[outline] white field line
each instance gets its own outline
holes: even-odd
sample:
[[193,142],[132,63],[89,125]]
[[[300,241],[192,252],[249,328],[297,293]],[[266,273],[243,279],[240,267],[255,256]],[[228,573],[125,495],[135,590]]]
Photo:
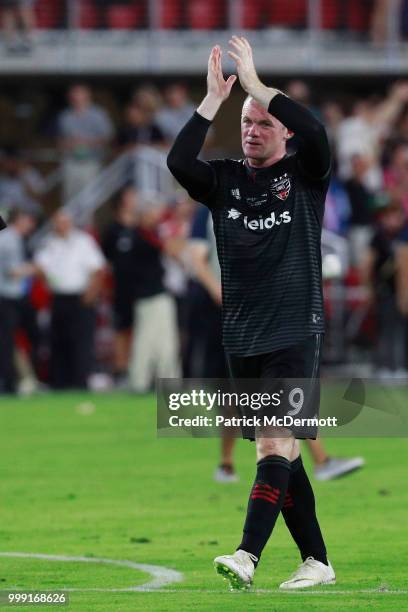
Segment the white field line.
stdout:
[[111,589],[89,588],[90,589],[75,588],[59,589],[69,591],[90,591],[113,592],[127,592],[150,591],[155,591],[173,583],[183,581],[183,576],[180,572],[161,566],[138,563],[126,560],[119,560],[78,556],[53,555],[18,552],[0,552],[0,557],[29,558],[51,561],[64,562],[74,562],[113,565],[124,567],[151,574],[153,579],[141,585],[118,589]]
[[[148,592],[171,593],[202,593],[223,594],[228,593],[228,589],[194,589],[188,588],[172,589],[163,587],[183,580],[183,576],[180,572],[161,566],[138,563],[126,560],[115,560],[111,559],[76,556],[54,555],[18,552],[0,552],[0,557],[9,557],[30,558],[51,561],[76,562],[115,565],[149,573],[153,576],[152,580],[141,585],[118,589],[96,588],[64,588],[56,589],[72,592]],[[254,588],[247,591],[238,591],[230,594],[237,596],[247,596],[251,594],[271,594],[283,596],[288,595],[310,595],[315,596],[336,595],[353,595],[360,594],[384,596],[389,595],[408,595],[408,590],[390,589],[383,588],[338,590],[328,585],[321,590],[281,591],[277,589],[270,589]]]
[[272,589],[252,588],[247,591],[228,591],[228,589],[193,589],[189,588],[171,589],[161,589],[155,590],[155,592],[164,593],[213,593],[224,594],[229,592],[231,595],[242,596],[244,597],[253,594],[269,594],[282,596],[303,595],[323,596],[328,595],[358,595],[358,594],[383,596],[390,595],[408,595],[408,590],[391,590],[369,589],[364,589],[334,590],[328,585],[322,590],[310,590],[306,589],[302,590],[285,591],[277,589]]

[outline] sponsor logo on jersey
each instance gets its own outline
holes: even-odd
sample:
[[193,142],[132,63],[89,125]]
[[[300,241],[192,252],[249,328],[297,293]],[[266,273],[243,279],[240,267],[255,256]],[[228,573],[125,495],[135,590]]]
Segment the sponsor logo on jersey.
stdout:
[[228,219],[238,219],[241,215],[242,213],[234,208],[230,208],[232,209],[228,210]]
[[260,217],[257,219],[250,219],[249,221],[247,216],[244,216],[243,221],[244,227],[249,230],[253,231],[260,230],[271,230],[274,226],[278,226],[282,224],[287,224],[291,222],[290,211],[285,210],[277,216],[273,211],[269,216],[265,217]]
[[[290,223],[292,219],[289,211],[285,210],[277,215],[273,211],[268,217],[258,217],[258,219],[250,218],[249,220],[246,214],[243,218],[243,224],[245,228],[252,231],[259,230],[270,230],[275,226]],[[228,209],[228,219],[238,220],[242,213],[235,208]]]
[[285,201],[290,193],[291,185],[290,179],[286,172],[284,175],[274,179],[271,183],[270,186],[271,191],[274,196],[278,197],[281,201]]
[[235,199],[240,200],[241,200],[241,197],[239,188],[233,188],[235,189],[231,189],[231,194]]

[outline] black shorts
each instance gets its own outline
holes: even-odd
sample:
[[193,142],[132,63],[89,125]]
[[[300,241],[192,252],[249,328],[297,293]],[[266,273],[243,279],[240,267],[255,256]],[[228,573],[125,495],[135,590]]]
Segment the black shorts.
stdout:
[[[269,353],[246,357],[226,354],[228,368],[230,376],[233,380],[246,379],[258,379],[262,381],[257,390],[270,393],[276,390],[279,383],[282,379],[295,379],[308,380],[308,402],[314,415],[318,416],[320,397],[320,369],[324,334],[313,334],[298,344]],[[255,440],[254,428],[245,427],[242,432],[245,439]],[[316,439],[317,433],[317,428],[308,430],[306,435],[299,435],[295,433],[295,437]],[[239,407],[241,415],[248,414]]]

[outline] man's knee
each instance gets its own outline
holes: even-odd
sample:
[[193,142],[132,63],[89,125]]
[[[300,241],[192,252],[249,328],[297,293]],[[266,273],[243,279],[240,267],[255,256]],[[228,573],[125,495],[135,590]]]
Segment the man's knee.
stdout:
[[281,456],[291,460],[293,453],[295,441],[292,435],[285,437],[275,437],[271,431],[270,435],[263,437],[256,438],[257,459],[258,461],[268,456],[273,455]]
[[292,453],[290,459],[291,462],[296,460],[299,457],[300,453],[300,443],[298,439],[294,439],[292,450]]

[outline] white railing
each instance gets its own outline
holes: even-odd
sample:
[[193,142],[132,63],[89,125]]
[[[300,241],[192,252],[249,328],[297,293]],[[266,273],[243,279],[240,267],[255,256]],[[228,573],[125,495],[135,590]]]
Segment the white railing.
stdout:
[[133,175],[134,183],[141,195],[150,201],[158,200],[159,201],[171,199],[175,195],[176,186],[175,182],[167,167],[166,161],[167,153],[161,150],[146,146],[137,148],[133,154]]
[[[169,201],[175,196],[176,185],[166,165],[166,153],[150,147],[144,146],[131,151],[123,153],[108,165],[83,189],[64,205],[62,209],[70,214],[78,226],[84,226],[90,222],[95,211],[119,191],[126,183],[133,183],[141,196],[150,201]],[[34,235],[31,239],[31,247],[36,248],[41,240],[47,235],[50,229],[50,222],[46,222]]]

